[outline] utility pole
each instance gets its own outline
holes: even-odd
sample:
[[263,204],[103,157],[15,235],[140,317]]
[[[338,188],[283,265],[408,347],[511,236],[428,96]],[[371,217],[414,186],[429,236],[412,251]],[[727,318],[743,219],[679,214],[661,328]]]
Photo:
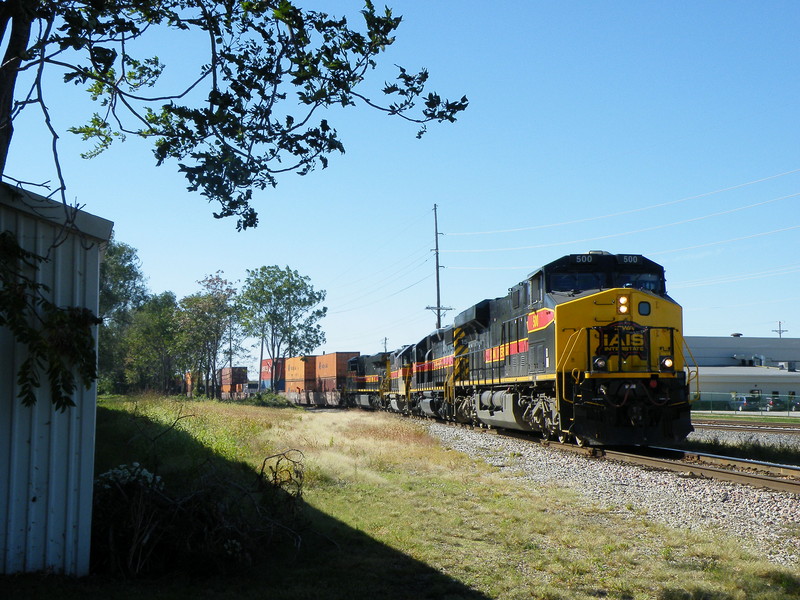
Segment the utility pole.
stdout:
[[787,332],[789,331],[787,330],[782,328],[782,322],[778,320],[778,329],[772,331],[777,333],[779,334],[779,338],[782,338],[782,333]]
[[441,329],[441,317],[442,313],[453,309],[448,307],[442,307],[440,297],[440,285],[439,272],[440,268],[439,261],[439,249],[438,238],[440,234],[438,231],[438,207],[435,203],[433,208],[434,214],[435,236],[435,246],[434,250],[435,254],[435,261],[436,301],[436,305],[426,307],[426,309],[433,310],[436,314],[436,330]]

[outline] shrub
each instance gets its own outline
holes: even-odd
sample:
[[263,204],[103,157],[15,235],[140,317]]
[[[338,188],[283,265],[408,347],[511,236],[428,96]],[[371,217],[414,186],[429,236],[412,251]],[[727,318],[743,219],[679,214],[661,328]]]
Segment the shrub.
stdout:
[[297,406],[284,397],[278,394],[270,392],[259,392],[242,401],[242,403],[258,406],[277,408],[295,408]]
[[298,546],[298,505],[302,496],[303,471],[302,454],[296,450],[265,458],[260,473],[254,473],[245,465],[241,466],[254,477],[247,484],[217,475],[220,471],[210,462],[192,490],[180,497],[171,494],[162,479],[137,463],[122,465],[99,476],[95,482],[92,548],[92,568],[95,573],[109,573],[127,578],[152,577],[178,571],[194,574],[222,574],[242,570],[287,543]]

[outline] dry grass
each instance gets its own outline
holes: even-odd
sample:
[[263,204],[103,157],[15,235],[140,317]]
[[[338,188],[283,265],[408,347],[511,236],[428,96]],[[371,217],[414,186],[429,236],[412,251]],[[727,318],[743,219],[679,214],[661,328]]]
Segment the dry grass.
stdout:
[[314,468],[329,476],[317,479],[306,495],[310,503],[348,525],[494,598],[538,597],[543,598],[788,598],[800,591],[800,582],[788,572],[740,550],[737,540],[671,529],[648,522],[644,511],[621,509],[617,513],[590,505],[569,490],[527,486],[461,454],[445,450],[427,436],[419,424],[390,415],[350,412],[308,414],[294,431]]
[[[741,550],[736,539],[668,528],[648,521],[645,511],[630,507],[613,510],[593,506],[567,488],[527,484],[460,453],[444,449],[426,434],[422,424],[383,413],[287,410],[194,401],[181,409],[196,416],[179,421],[181,429],[220,455],[257,467],[264,456],[294,447],[305,455],[307,525],[302,548],[279,565],[259,565],[254,574],[234,581],[187,582],[179,580],[159,582],[158,597],[194,598],[199,595],[232,598],[316,599],[349,598],[438,598],[641,599],[775,600],[800,597],[800,580],[796,574]],[[133,583],[122,590],[107,586],[74,588],[76,597],[153,598],[152,589]],[[174,422],[176,405],[161,401],[138,407],[163,424]],[[132,405],[117,405],[117,410],[132,411]],[[0,579],[0,597],[5,589]]]

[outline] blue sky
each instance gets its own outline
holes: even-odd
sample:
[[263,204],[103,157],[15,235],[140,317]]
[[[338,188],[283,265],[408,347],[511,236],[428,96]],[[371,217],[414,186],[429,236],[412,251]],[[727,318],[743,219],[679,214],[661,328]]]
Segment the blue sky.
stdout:
[[[330,167],[303,177],[287,175],[274,190],[254,193],[261,223],[257,229],[237,234],[234,221],[212,219],[213,206],[189,191],[173,164],[157,168],[146,143],[131,139],[89,162],[76,157],[84,145],[64,130],[92,110],[80,91],[53,78],[47,84],[55,126],[63,132],[60,145],[69,199],[114,222],[116,238],[137,248],[152,292],[172,290],[180,297],[199,291],[198,280],[221,269],[231,281],[244,280],[245,269],[268,265],[291,266],[327,292],[329,315],[323,323],[328,341],[320,350],[373,352],[417,341],[435,326],[435,315],[425,307],[435,304],[433,204],[438,204],[442,305],[454,308],[443,321],[481,299],[499,296],[537,267],[565,254],[595,250],[643,254],[666,266],[669,293],[683,305],[686,335],[773,337],[780,321],[788,337],[800,336],[800,135],[799,2],[766,2],[425,2],[405,0],[388,3],[404,20],[380,70],[374,73],[373,90],[394,75],[394,64],[430,70],[430,88],[452,99],[467,94],[471,105],[455,125],[433,125],[420,141],[414,126],[367,109],[332,112],[329,117],[347,147],[346,155],[331,157]],[[20,180],[45,180],[48,141],[30,112],[18,122],[7,172]],[[191,56],[181,44],[162,39],[153,49],[177,74],[190,73]],[[359,2],[315,2],[336,14],[359,11]]]

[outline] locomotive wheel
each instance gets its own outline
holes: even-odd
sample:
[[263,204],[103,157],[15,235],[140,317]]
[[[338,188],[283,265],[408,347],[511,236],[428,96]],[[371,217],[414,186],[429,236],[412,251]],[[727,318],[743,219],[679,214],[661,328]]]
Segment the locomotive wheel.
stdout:
[[570,437],[568,433],[563,431],[559,430],[558,435],[558,441],[563,444],[565,444],[569,442]]
[[588,440],[582,437],[578,436],[575,439],[577,446],[582,448],[588,446]]

